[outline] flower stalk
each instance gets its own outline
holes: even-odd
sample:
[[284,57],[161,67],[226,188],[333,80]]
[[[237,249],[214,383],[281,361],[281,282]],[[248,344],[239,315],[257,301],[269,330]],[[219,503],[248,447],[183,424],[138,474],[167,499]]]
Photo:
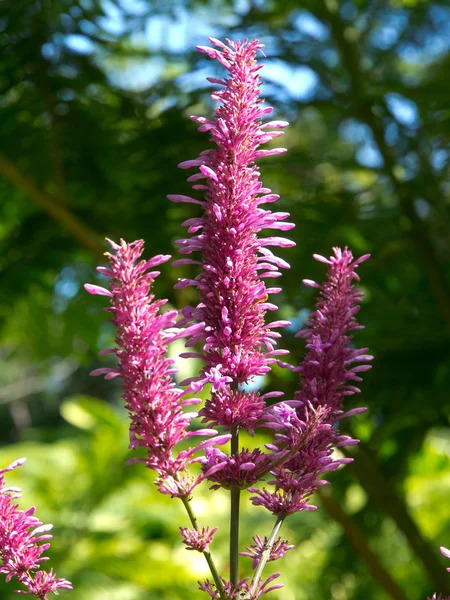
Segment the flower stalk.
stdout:
[[259,585],[262,575],[264,568],[270,557],[273,547],[278,535],[284,520],[284,517],[278,516],[274,526],[268,540],[265,545],[264,549],[262,553],[257,567],[253,576],[251,585],[250,590],[250,598],[254,595]]
[[[237,584],[239,580],[239,539],[240,505],[240,488],[236,485],[232,485],[230,492],[230,570],[230,580],[233,585]],[[230,447],[231,451],[231,455],[237,456],[239,452],[239,434],[237,428],[232,428],[231,433]]]

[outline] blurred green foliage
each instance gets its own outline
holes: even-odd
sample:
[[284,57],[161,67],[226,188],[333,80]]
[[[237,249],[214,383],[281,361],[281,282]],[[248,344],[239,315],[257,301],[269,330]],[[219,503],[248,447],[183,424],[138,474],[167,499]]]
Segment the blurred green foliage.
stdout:
[[[164,195],[190,191],[176,163],[194,157],[209,144],[188,119],[190,114],[212,114],[205,78],[218,68],[193,50],[209,36],[233,38],[258,37],[265,45],[264,94],[277,116],[292,121],[285,138],[289,153],[260,163],[265,184],[281,195],[280,209],[291,211],[297,248],[281,252],[293,267],[283,275],[278,317],[294,321],[283,342],[297,363],[304,347],[294,338],[314,300],[311,290],[301,287],[301,278],[323,278],[323,267],[312,260],[311,253],[329,254],[333,245],[349,245],[356,254],[371,252],[373,256],[360,270],[366,297],[360,316],[366,327],[356,340],[376,355],[373,371],[364,380],[362,401],[370,409],[350,425],[363,442],[353,464],[333,476],[332,496],[317,499],[321,510],[288,520],[284,535],[297,545],[280,564],[286,586],[277,596],[286,600],[424,598],[433,591],[450,593],[450,582],[436,548],[450,543],[450,394],[450,241],[449,237],[450,57],[450,9],[446,1],[376,0],[167,0],[2,0],[0,7],[0,394],[1,465],[24,454],[29,461],[11,478],[24,489],[24,507],[36,502],[39,517],[56,525],[51,557],[58,574],[75,582],[72,598],[168,599],[201,597],[195,582],[206,573],[201,557],[183,551],[177,528],[186,522],[181,505],[156,493],[150,475],[139,465],[127,467],[127,421],[120,407],[120,386],[88,377],[89,370],[107,363],[96,352],[112,342],[113,332],[97,300],[82,293],[82,283],[96,280],[94,267],[101,259],[103,237],[145,238],[147,255],[173,251],[173,241],[182,235],[181,221],[197,214],[196,207],[170,204]],[[195,499],[201,522],[221,527],[215,548],[221,567],[226,568],[226,496],[206,489]],[[196,301],[192,291],[171,289],[182,269],[164,269],[155,290],[177,307]],[[271,519],[244,503],[243,547],[255,533],[267,534]],[[293,394],[296,379],[276,368],[263,386]],[[14,587],[1,584],[0,598],[11,598]],[[182,365],[184,378],[196,365]],[[249,559],[242,559],[244,573],[249,573]]]

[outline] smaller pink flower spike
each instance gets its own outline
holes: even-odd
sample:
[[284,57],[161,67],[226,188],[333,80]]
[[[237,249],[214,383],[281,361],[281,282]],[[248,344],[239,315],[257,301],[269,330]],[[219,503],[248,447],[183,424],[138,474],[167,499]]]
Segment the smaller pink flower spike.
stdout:
[[335,426],[342,417],[361,412],[361,408],[344,413],[343,404],[344,397],[361,391],[353,383],[361,381],[360,373],[370,370],[372,357],[367,354],[367,349],[355,349],[352,344],[353,332],[363,328],[355,319],[363,295],[355,284],[360,279],[355,271],[359,264],[368,259],[368,254],[356,260],[348,249],[333,248],[335,254],[328,259],[314,254],[315,259],[328,266],[328,280],[322,285],[306,279],[306,284],[320,290],[316,308],[310,315],[305,328],[296,336],[306,338],[308,351],[297,370],[300,375],[301,388],[295,395],[295,402],[278,403],[266,411],[266,426],[273,428],[276,432],[273,446],[290,453],[290,458],[281,467],[271,470],[276,491],[249,489],[257,494],[251,499],[254,505],[262,505],[275,515],[284,516],[303,510],[314,510],[315,506],[309,504],[309,499],[319,485],[324,485],[323,474],[334,470],[352,459],[335,459],[332,454],[335,447],[356,445],[359,441],[340,434]]
[[[356,269],[360,263],[368,259],[368,254],[354,261],[351,252],[347,249],[334,248],[334,255],[327,259],[314,254],[315,259],[328,265],[328,281],[322,285],[314,284],[320,291],[315,311],[310,314],[304,329],[295,335],[306,339],[308,352],[298,369],[301,379],[301,390],[296,393],[296,399],[304,403],[309,400],[313,406],[326,406],[336,414],[341,410],[344,397],[360,391],[352,383],[361,381],[360,373],[371,369],[370,361],[374,358],[367,354],[367,349],[354,349],[351,345],[354,331],[365,328],[357,323],[355,316],[359,311],[363,294],[354,283],[359,281]],[[308,286],[315,282],[308,281]]]
[[[111,279],[108,289],[88,284],[84,285],[88,292],[108,296],[111,306],[106,310],[112,313],[112,321],[116,328],[116,348],[101,351],[116,354],[118,361],[117,367],[111,368],[107,367],[94,370],[91,375],[104,375],[106,380],[119,376],[123,381],[125,405],[131,418],[130,433],[130,448],[134,450],[141,447],[146,451],[146,458],[134,458],[128,463],[143,462],[158,474],[157,482],[160,492],[177,497],[189,497],[194,487],[206,477],[202,475],[195,478],[188,475],[187,468],[191,463],[200,461],[193,455],[211,444],[225,444],[229,439],[229,435],[216,436],[217,432],[213,429],[188,431],[191,420],[196,414],[184,412],[183,407],[198,403],[199,399],[185,399],[186,392],[177,388],[173,379],[173,360],[167,357],[168,342],[197,333],[204,327],[201,322],[186,328],[179,328],[177,322],[178,312],[173,310],[161,314],[160,309],[167,301],[155,299],[150,287],[160,272],[149,270],[169,260],[170,255],[158,255],[148,260],[141,260],[144,244],[142,240],[128,243],[123,240],[118,244],[108,240],[112,248],[112,253],[106,253],[110,263],[107,276]],[[211,438],[193,447],[177,453],[175,448],[178,443],[195,435],[201,435]]]
[[52,525],[44,525],[34,516],[35,508],[33,507],[23,512],[13,501],[21,496],[20,489],[5,486],[4,474],[11,471],[24,463],[26,459],[20,459],[0,470],[0,554],[1,560],[0,573],[6,574],[6,583],[14,577],[25,586],[27,590],[15,590],[20,594],[33,595],[40,600],[46,600],[50,593],[58,594],[59,589],[72,589],[72,585],[69,581],[56,577],[52,569],[48,572],[39,569],[42,561],[49,560],[42,554],[50,547],[49,540],[53,537],[47,532],[52,529]]

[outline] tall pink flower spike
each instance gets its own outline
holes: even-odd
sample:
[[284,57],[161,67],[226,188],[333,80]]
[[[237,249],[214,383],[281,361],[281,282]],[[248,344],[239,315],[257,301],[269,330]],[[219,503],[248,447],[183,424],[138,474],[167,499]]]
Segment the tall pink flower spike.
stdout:
[[[213,488],[231,489],[230,543],[230,582],[223,581],[228,598],[245,591],[245,582],[238,582],[237,545],[238,535],[239,491],[255,483],[273,467],[275,456],[239,448],[238,438],[240,430],[247,430],[252,434],[261,423],[267,399],[281,395],[278,391],[263,395],[258,392],[247,393],[240,387],[255,377],[267,375],[278,356],[286,354],[286,350],[276,349],[276,341],[281,335],[273,329],[289,325],[288,321],[265,322],[266,312],[278,309],[268,298],[282,290],[277,287],[266,287],[263,279],[279,277],[279,268],[289,268],[288,263],[272,254],[271,246],[290,248],[296,244],[284,237],[272,236],[260,239],[259,234],[265,228],[287,231],[295,226],[285,221],[289,213],[264,210],[260,206],[277,200],[280,196],[263,187],[255,161],[260,158],[285,152],[284,148],[265,150],[259,149],[261,145],[284,133],[280,130],[289,124],[283,121],[263,122],[261,118],[273,111],[270,107],[263,108],[260,96],[260,76],[255,54],[264,47],[258,41],[226,43],[210,38],[215,48],[201,46],[196,48],[219,62],[228,72],[226,79],[207,78],[210,82],[223,87],[210,96],[219,104],[213,121],[203,117],[190,117],[200,125],[199,130],[208,133],[215,148],[201,152],[199,158],[181,163],[180,168],[198,167],[199,172],[187,178],[195,190],[203,193],[205,200],[174,194],[167,196],[171,201],[193,203],[202,207],[203,214],[184,223],[191,237],[177,241],[181,254],[201,253],[199,258],[184,258],[173,262],[174,266],[193,264],[200,266],[200,273],[193,279],[180,279],[175,287],[196,286],[199,292],[200,302],[195,308],[187,307],[182,311],[186,324],[205,322],[205,328],[192,334],[187,346],[201,345],[203,353],[189,352],[180,356],[202,358],[204,366],[199,376],[186,381],[195,391],[210,383],[213,392],[199,413],[205,423],[223,427],[232,433],[230,456],[213,447],[206,449],[206,461],[203,465],[204,474],[226,461],[227,466],[212,473],[208,478],[214,482]],[[250,593],[254,598],[279,586],[267,587],[272,578]],[[202,589],[215,598],[218,590],[207,583]]]
[[200,376],[190,380],[197,390],[207,383],[212,383],[213,394],[200,414],[205,422],[252,431],[263,412],[266,398],[257,393],[246,394],[238,389],[238,385],[269,372],[270,366],[284,350],[275,350],[276,340],[281,335],[272,330],[288,325],[287,320],[265,324],[265,314],[278,308],[268,300],[269,295],[278,293],[282,288],[266,288],[263,278],[279,277],[278,267],[289,268],[288,264],[270,251],[269,246],[292,247],[295,243],[282,237],[260,238],[258,234],[265,228],[287,231],[295,225],[284,221],[289,213],[264,210],[259,206],[279,199],[278,195],[263,187],[255,161],[260,158],[285,152],[284,148],[261,150],[259,146],[284,133],[280,130],[289,124],[283,121],[262,122],[262,118],[273,110],[269,107],[263,108],[260,93],[260,79],[255,54],[264,47],[257,41],[224,44],[210,37],[210,42],[218,48],[198,47],[198,50],[219,61],[229,71],[226,79],[207,78],[210,82],[220,85],[223,89],[213,92],[211,98],[219,104],[213,121],[203,117],[190,117],[200,125],[199,130],[208,133],[215,148],[202,152],[197,159],[185,161],[178,166],[184,169],[198,166],[199,172],[188,178],[194,189],[204,193],[204,200],[173,194],[167,197],[173,201],[199,204],[203,210],[202,216],[187,220],[184,224],[192,236],[177,242],[181,254],[201,253],[201,260],[186,258],[175,261],[172,265],[197,264],[202,270],[194,280],[180,279],[176,287],[197,286],[201,302],[196,308],[188,307],[183,310],[187,322],[205,322],[205,328],[192,335],[188,345],[202,344],[204,354],[188,353],[183,356],[200,356],[205,365]]
[[50,593],[58,594],[59,589],[72,589],[72,584],[67,580],[56,577],[52,569],[45,571],[40,569],[40,563],[49,559],[42,554],[50,547],[49,541],[52,537],[48,532],[52,529],[53,525],[45,525],[34,516],[35,508],[33,507],[23,512],[13,501],[21,496],[21,489],[5,486],[4,474],[13,470],[24,463],[26,459],[20,459],[0,471],[0,556],[1,560],[0,573],[5,574],[7,583],[14,577],[25,586],[26,590],[15,590],[20,594],[33,595],[40,600],[46,600]]

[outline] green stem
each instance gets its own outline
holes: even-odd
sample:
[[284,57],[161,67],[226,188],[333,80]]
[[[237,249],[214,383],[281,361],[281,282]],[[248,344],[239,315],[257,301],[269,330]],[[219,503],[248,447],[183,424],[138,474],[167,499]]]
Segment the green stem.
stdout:
[[[221,600],[226,600],[226,595],[224,587],[221,579],[214,562],[211,554],[208,550],[204,550],[203,554],[206,560],[215,583],[216,587],[219,592]],[[181,499],[194,529],[198,531],[199,529],[197,519],[193,511],[189,500],[185,497],[181,497]]]
[[251,598],[255,593],[258,587],[262,574],[264,568],[266,564],[270,557],[273,546],[283,522],[285,517],[283,516],[278,516],[275,524],[269,538],[261,555],[261,557],[254,575],[252,581],[250,592]]
[[[230,520],[230,582],[235,586],[239,580],[239,522],[240,500],[240,489],[236,486],[231,486],[231,493]],[[231,433],[231,455],[237,455],[239,451],[239,434],[237,428],[232,428]]]

